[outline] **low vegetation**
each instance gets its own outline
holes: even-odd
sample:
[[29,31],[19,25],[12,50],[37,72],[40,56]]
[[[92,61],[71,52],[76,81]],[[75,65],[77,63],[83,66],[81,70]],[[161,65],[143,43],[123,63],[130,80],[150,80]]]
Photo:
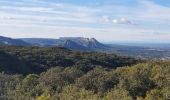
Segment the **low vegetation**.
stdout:
[[[170,61],[152,61],[146,62],[137,60],[132,58],[116,56],[117,55],[98,53],[94,52],[92,53],[78,52],[72,51],[62,48],[49,48],[27,47],[1,47],[0,56],[1,67],[0,80],[0,100],[170,100]],[[41,70],[37,70],[40,68]]]

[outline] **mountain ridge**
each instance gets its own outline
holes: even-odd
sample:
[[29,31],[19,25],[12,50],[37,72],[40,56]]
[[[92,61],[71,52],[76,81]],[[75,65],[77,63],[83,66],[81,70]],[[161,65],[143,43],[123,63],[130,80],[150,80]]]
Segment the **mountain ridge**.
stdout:
[[[98,50],[108,49],[110,47],[108,46],[103,44],[98,41],[94,38],[90,38],[78,37],[60,37],[59,39],[55,39],[41,38],[21,38],[21,40],[31,44],[32,45],[44,47],[45,46],[58,46],[65,47],[70,49],[74,49],[74,51],[76,47],[76,50],[81,50],[85,51]],[[71,45],[68,45],[69,44]]]
[[30,46],[30,44],[19,39],[13,39],[8,37],[0,36],[0,44],[3,45],[10,45],[23,46]]
[[72,50],[81,51],[94,52],[92,51],[98,52],[111,53],[116,54],[129,56],[137,58],[151,59],[155,59],[166,60],[170,59],[170,49],[168,48],[159,48],[149,47],[135,46],[116,44],[105,44],[101,43],[94,38],[75,37],[62,37],[58,39],[40,38],[26,38],[14,39],[6,37],[2,37],[1,35],[0,40],[0,45],[5,45],[24,46],[30,46],[35,47],[33,46],[40,47],[59,47],[66,48]]

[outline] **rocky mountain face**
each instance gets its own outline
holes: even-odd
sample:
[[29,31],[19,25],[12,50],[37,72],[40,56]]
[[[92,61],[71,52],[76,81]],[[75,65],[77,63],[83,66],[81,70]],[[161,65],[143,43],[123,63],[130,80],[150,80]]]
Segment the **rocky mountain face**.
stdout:
[[76,50],[87,50],[89,49],[85,47],[74,42],[70,40],[66,40],[63,46],[62,44],[62,48],[63,47]]
[[30,44],[19,39],[14,39],[6,37],[0,36],[0,44],[3,45],[10,45],[23,46],[29,46]]
[[66,43],[71,42],[72,45],[74,41],[74,44],[76,44],[80,46],[82,46],[80,47],[88,50],[90,50],[102,49],[106,49],[109,47],[99,42],[94,38],[90,38],[76,37],[77,38],[71,37],[73,38],[60,38],[59,41],[64,41]]

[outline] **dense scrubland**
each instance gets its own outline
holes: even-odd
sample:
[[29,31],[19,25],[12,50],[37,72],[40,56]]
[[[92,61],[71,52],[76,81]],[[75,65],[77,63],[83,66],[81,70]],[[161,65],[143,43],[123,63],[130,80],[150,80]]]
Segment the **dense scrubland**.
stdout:
[[146,61],[138,59],[123,56],[119,56],[115,54],[111,54],[92,52],[81,52],[69,50],[64,48],[50,47],[47,48],[33,47],[5,46],[0,46],[0,100],[170,100],[170,61]]

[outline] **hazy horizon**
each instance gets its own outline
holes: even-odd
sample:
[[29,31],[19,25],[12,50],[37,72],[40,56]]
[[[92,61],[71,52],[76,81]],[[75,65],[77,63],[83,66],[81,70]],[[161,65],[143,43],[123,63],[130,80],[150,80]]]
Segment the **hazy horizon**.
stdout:
[[125,42],[159,43],[170,43],[170,23],[169,25],[170,17],[170,1],[166,0],[104,0],[93,0],[89,1],[85,0],[32,0],[0,0],[0,35],[13,38],[52,38],[56,39],[60,37],[85,37],[89,38],[93,37],[102,42],[110,43],[111,42]]

